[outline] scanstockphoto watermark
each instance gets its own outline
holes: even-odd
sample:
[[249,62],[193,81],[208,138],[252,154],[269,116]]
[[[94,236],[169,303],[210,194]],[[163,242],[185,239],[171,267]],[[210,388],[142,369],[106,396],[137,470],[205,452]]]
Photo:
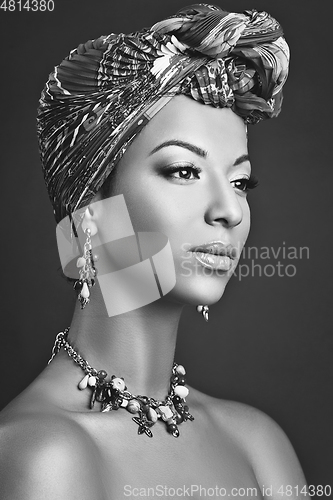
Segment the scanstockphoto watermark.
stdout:
[[[310,259],[310,251],[309,247],[303,246],[298,247],[294,246],[288,246],[284,240],[281,245],[275,247],[261,246],[263,247],[249,246],[242,248],[238,247],[225,247],[217,245],[213,245],[203,252],[201,248],[194,252],[192,251],[189,257],[184,258],[181,264],[183,276],[193,276],[193,273],[202,274],[202,265],[205,269],[205,274],[210,273],[215,275],[228,276],[232,275],[241,280],[248,277],[264,277],[269,278],[274,276],[291,278],[295,276],[297,272],[297,263],[302,259]],[[183,250],[187,250],[188,246],[184,245]],[[193,261],[193,254],[196,260]],[[241,261],[236,265],[239,260]]]
[[263,495],[265,498],[276,497],[287,498],[294,497],[292,498],[327,497],[331,497],[332,489],[331,485],[294,485],[286,484],[271,486],[273,485],[263,485],[259,488],[253,487],[240,487],[226,488],[218,485],[207,487],[199,484],[185,485],[174,487],[160,484],[153,487],[138,487],[130,485],[124,485],[123,492],[124,497],[131,498],[184,498],[188,497],[203,498],[221,498],[226,497],[233,498],[262,498]]
[[134,487],[130,485],[125,485],[123,493],[124,497],[135,498],[173,498],[200,497],[204,498],[233,497],[239,497],[239,496],[247,498],[252,497],[254,498],[258,496],[258,489],[254,487],[226,489],[217,485],[209,487],[205,487],[199,484],[185,485],[177,487],[172,487],[160,484],[153,487]]

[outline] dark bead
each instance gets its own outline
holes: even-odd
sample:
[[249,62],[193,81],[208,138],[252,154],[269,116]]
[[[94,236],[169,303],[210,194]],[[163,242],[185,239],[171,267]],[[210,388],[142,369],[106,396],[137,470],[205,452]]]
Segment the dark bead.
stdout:
[[96,399],[99,403],[100,402],[104,401],[105,397],[104,390],[104,388],[100,387],[96,389]]
[[184,421],[184,417],[181,414],[177,413],[176,418],[176,424],[178,424],[178,425],[182,423]]
[[179,377],[178,381],[178,385],[185,385],[186,382],[185,377]]
[[107,372],[104,370],[99,370],[97,374],[98,378],[103,379],[105,379],[107,376]]
[[171,424],[167,426],[167,431],[173,435],[174,437],[178,437],[179,436],[179,432],[178,428],[176,424]]
[[73,286],[74,289],[77,290],[77,291],[82,289],[83,285],[84,284],[80,281],[79,280],[75,281],[75,282]]
[[184,405],[184,411],[187,412],[189,411],[189,409],[188,405]]
[[96,395],[96,391],[94,390],[92,394],[92,396],[90,404],[90,409],[93,409],[95,403]]
[[179,379],[177,375],[175,374],[173,374],[170,379],[171,383],[174,384],[178,383],[178,379]]
[[142,404],[141,407],[141,409],[143,413],[147,413],[149,409],[149,405]]
[[173,402],[174,404],[178,404],[180,403],[182,398],[181,398],[177,395],[176,394],[173,398]]

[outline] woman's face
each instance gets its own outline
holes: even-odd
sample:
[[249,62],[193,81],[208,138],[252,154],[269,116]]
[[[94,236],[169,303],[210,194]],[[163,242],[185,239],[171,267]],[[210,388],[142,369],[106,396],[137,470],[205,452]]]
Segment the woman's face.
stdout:
[[[236,266],[250,227],[250,213],[246,195],[246,187],[251,171],[248,157],[246,128],[243,120],[227,108],[221,109],[199,103],[188,97],[179,95],[172,99],[147,125],[129,148],[118,165],[112,196],[123,194],[135,232],[160,232],[168,237],[172,249],[176,273],[176,286],[163,299],[192,304],[210,304],[218,301]],[[108,226],[107,219],[102,226],[105,232]],[[112,217],[111,213],[104,217]]]

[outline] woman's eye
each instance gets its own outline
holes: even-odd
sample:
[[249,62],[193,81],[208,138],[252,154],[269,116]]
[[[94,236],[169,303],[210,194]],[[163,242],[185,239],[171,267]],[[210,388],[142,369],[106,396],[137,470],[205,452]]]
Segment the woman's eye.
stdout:
[[258,179],[252,175],[249,178],[247,177],[237,179],[233,181],[231,181],[231,184],[233,184],[235,188],[243,192],[247,192],[250,189],[257,187],[258,183]]
[[188,181],[201,178],[199,176],[200,170],[192,166],[190,167],[175,167],[169,168],[168,167],[166,177],[181,180]]

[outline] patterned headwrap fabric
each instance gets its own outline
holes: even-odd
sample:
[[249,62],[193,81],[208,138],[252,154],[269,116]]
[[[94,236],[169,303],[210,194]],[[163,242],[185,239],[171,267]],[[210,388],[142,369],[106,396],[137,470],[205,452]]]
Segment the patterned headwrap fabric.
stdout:
[[148,29],[129,34],[112,34],[81,44],[51,73],[41,96],[37,120],[38,139],[45,180],[57,222],[77,210],[88,205],[133,140],[153,116],[176,94],[187,94],[198,101],[218,107],[229,107],[248,123],[256,123],[263,119],[278,116],[281,107],[283,86],[288,74],[289,50],[279,23],[265,12],[249,11],[242,13],[228,13],[215,5],[197,4],[185,8]]

